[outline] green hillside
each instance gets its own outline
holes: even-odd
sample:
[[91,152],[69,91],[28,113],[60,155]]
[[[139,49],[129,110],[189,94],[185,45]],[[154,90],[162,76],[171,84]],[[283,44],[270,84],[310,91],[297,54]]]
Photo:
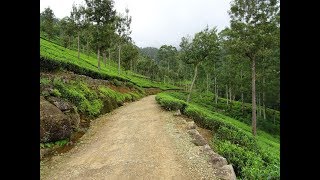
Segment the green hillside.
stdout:
[[52,70],[60,68],[75,72],[75,73],[89,76],[93,78],[106,79],[116,79],[122,81],[128,81],[133,83],[141,87],[148,88],[159,88],[163,90],[170,89],[176,89],[177,87],[167,84],[151,81],[148,77],[129,71],[125,71],[122,69],[119,76],[118,73],[117,64],[111,60],[107,59],[106,67],[101,60],[101,68],[102,69],[98,70],[97,62],[97,58],[95,54],[85,55],[87,54],[80,53],[80,59],[78,59],[78,52],[76,51],[65,48],[57,44],[40,37],[40,66],[42,70]]

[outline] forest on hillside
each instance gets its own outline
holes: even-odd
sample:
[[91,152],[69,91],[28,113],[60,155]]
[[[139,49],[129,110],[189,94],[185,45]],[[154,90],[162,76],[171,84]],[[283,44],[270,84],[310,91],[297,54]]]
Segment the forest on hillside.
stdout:
[[[154,47],[138,47],[131,37],[131,31],[130,27],[132,20],[129,8],[125,9],[125,14],[115,11],[113,0],[85,0],[85,5],[73,5],[70,15],[61,19],[55,17],[53,10],[49,7],[40,13],[40,38],[78,52],[78,60],[81,53],[90,56],[95,55],[96,59],[97,70],[100,71],[101,67],[111,62],[118,71],[118,75],[124,72],[133,72],[142,75],[153,82],[168,84],[181,89],[183,93],[172,93],[170,98],[174,97],[184,101],[181,106],[186,103],[193,103],[245,123],[249,127],[253,137],[257,137],[258,132],[268,133],[267,138],[272,139],[279,145],[280,127],[280,5],[278,0],[253,1],[243,0],[233,0],[229,11],[230,21],[230,26],[218,31],[217,27],[204,26],[200,32],[182,37],[178,47],[168,44],[163,44],[160,48]],[[249,176],[250,170],[238,168],[237,173],[243,172],[243,177]],[[277,158],[276,172],[280,169]],[[263,160],[268,155],[261,155]],[[240,162],[234,162],[239,166]]]
[[[171,45],[163,45],[159,48],[151,47],[137,47],[132,40],[130,26],[132,19],[127,8],[124,15],[115,11],[113,7],[113,1],[108,1],[99,8],[95,1],[86,1],[86,6],[73,6],[70,16],[60,19],[56,18],[53,11],[48,6],[40,15],[40,36],[63,45],[64,47],[77,50],[84,53],[97,53],[97,64],[108,59],[116,61],[120,60],[120,66],[128,70],[132,70],[147,76],[157,81],[162,81],[190,89],[196,70],[196,75],[193,88],[199,91],[212,92],[220,97],[226,97],[229,101],[236,100],[251,103],[252,99],[252,82],[256,83],[256,103],[262,107],[262,115],[265,107],[279,110],[280,104],[279,82],[280,78],[280,13],[277,1],[250,3],[246,1],[234,1],[230,10],[230,26],[219,32],[216,27],[203,27],[203,31],[182,38],[179,48]],[[253,82],[252,77],[256,77]]]

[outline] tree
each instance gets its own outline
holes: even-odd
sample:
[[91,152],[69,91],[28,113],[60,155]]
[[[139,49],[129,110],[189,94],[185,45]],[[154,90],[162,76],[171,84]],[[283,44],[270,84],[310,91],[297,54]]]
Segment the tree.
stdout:
[[275,17],[278,13],[279,9],[279,5],[278,0],[267,0],[263,1],[255,0],[234,0],[231,4],[229,14],[231,18],[230,25],[231,23],[231,31],[229,31],[230,39],[232,41],[231,46],[234,50],[248,58],[251,62],[252,66],[252,132],[255,137],[256,134],[256,66],[257,60],[264,49],[269,47],[273,45],[272,38],[272,32],[275,28]]
[[75,29],[77,32],[77,36],[78,54],[78,59],[80,59],[80,37],[82,29],[86,26],[87,22],[85,18],[85,7],[80,5],[79,7],[76,7],[75,4],[73,4],[72,9],[70,16],[70,18],[74,24],[75,25]]
[[114,9],[114,1],[112,0],[85,0],[87,6],[85,10],[87,17],[90,22],[92,22],[95,27],[95,31],[93,31],[93,44],[97,50],[98,68],[100,71],[100,52],[101,48],[105,48],[110,46],[110,37],[114,31],[115,29],[116,12]]
[[157,54],[159,49],[154,47],[146,47],[142,48],[139,48],[140,53],[152,59],[154,59],[158,64],[158,60],[157,56],[158,56]]
[[55,16],[52,10],[52,8],[51,10],[49,6],[48,8],[44,8],[46,9],[40,14],[42,18],[41,17],[42,22],[43,23],[39,26],[43,28],[42,29],[47,35],[49,39],[49,40],[53,38],[54,34],[54,20]]
[[169,79],[170,67],[172,68],[178,66],[176,58],[177,56],[177,49],[174,47],[170,45],[162,45],[158,51],[157,56],[158,61],[159,59],[159,65],[163,67],[166,67],[166,75]]
[[218,37],[212,34],[209,37],[207,41],[210,41],[207,43],[211,43],[215,46],[212,46],[210,50],[206,60],[204,61],[203,66],[205,72],[206,86],[206,92],[208,93],[210,88],[211,80],[211,75],[214,75],[214,80],[215,92],[214,90],[215,97],[215,101],[217,104],[217,78],[216,69],[217,61],[218,61],[220,57],[219,57],[221,53],[219,40],[216,38]]
[[189,89],[189,93],[187,99],[187,103],[188,101],[189,103],[192,90],[193,87],[197,76],[198,71],[198,67],[203,61],[207,60],[207,57],[211,54],[209,53],[214,52],[218,45],[218,37],[216,33],[217,32],[216,28],[209,30],[207,26],[203,31],[196,33],[194,37],[191,42],[188,38],[183,37],[181,42],[180,44],[182,56],[183,61],[187,63],[188,64],[193,64],[194,66],[194,75]]
[[63,45],[65,48],[70,47],[71,41],[71,36],[73,35],[74,29],[74,24],[71,22],[69,17],[66,17],[62,18],[59,22],[60,32],[60,36],[63,42]]
[[124,68],[127,70],[128,70],[130,69],[132,72],[133,68],[133,64],[136,63],[137,57],[138,59],[139,52],[137,47],[130,43],[129,43],[122,45],[122,52],[121,57],[123,64]]
[[130,26],[132,19],[130,15],[129,17],[129,10],[127,7],[125,10],[126,14],[124,18],[120,13],[117,17],[116,20],[116,25],[118,36],[117,40],[118,44],[119,55],[118,56],[118,74],[120,75],[121,56],[121,45],[123,44],[130,43],[131,41],[130,33],[131,34]]

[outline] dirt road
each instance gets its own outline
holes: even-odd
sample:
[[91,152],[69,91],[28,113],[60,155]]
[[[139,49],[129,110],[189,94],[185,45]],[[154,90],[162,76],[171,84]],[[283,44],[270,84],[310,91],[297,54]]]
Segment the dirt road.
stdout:
[[82,137],[77,145],[67,153],[54,157],[49,161],[41,163],[41,179],[78,179],[178,179],[214,179],[214,169],[199,152],[199,147],[190,142],[190,138],[183,128],[179,128],[179,124],[172,112],[163,111],[155,100],[155,96],[154,95],[143,98],[139,101],[125,105],[93,121],[91,126],[87,133]]

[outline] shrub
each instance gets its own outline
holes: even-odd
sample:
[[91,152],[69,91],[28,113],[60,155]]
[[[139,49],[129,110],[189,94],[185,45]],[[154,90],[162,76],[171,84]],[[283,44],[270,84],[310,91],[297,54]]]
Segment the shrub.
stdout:
[[55,96],[56,97],[60,97],[61,95],[61,94],[58,89],[53,89],[53,92],[52,90],[51,95]]
[[47,85],[51,82],[50,79],[46,78],[40,78],[40,84],[45,85]]
[[66,84],[61,81],[61,79],[56,78],[53,80],[53,84],[57,90],[62,93],[60,93],[62,97],[68,100],[74,104],[80,112],[81,112],[90,117],[96,117],[100,112],[103,106],[102,102],[98,97],[95,91],[92,90],[88,88],[88,86],[84,83],[78,83],[70,80],[70,84]]
[[161,94],[160,94],[156,96],[156,100],[158,101],[161,106],[168,110],[179,110],[177,109],[183,110],[185,108],[186,104],[184,101],[173,98],[172,97]]
[[122,83],[116,79],[113,79],[112,81],[114,85],[118,87],[118,86],[122,86]]
[[[222,98],[218,98],[218,102],[217,105],[214,101],[214,94],[210,93],[209,94],[203,93],[192,94],[192,98],[191,102],[212,111],[218,112],[225,115],[233,118],[250,126],[251,126],[251,117],[252,111],[251,104],[244,103],[244,107],[242,111],[242,106],[241,102],[233,101],[227,106],[226,99]],[[271,134],[276,137],[280,135],[280,128],[279,124],[280,120],[280,115],[279,111],[276,111],[272,109],[266,108],[266,115],[267,119],[265,120],[261,117],[258,116],[257,124],[257,128],[267,132]],[[173,92],[169,92],[171,93],[166,93],[174,97],[180,99],[186,99],[188,93]]]
[[[213,139],[211,141],[211,145],[215,151],[225,157],[233,165],[238,178],[249,179],[279,179],[280,177],[279,141],[271,135],[259,130],[257,137],[253,137],[251,133],[251,127],[239,121],[219,113],[208,110],[208,108],[212,108],[204,101],[212,101],[208,96],[203,96],[201,101],[197,104],[193,103],[187,103],[180,99],[185,99],[184,93],[171,92],[169,93],[159,93],[156,97],[157,102],[166,109],[180,109],[182,113],[193,119],[197,124],[205,128],[212,130],[214,133]],[[236,102],[233,106],[237,108]],[[201,103],[201,107],[197,105]],[[221,105],[222,106],[227,108],[227,106]]]
[[69,139],[63,139],[58,141],[45,143],[40,143],[40,148],[52,148],[56,146],[60,147],[66,145],[69,141]]

